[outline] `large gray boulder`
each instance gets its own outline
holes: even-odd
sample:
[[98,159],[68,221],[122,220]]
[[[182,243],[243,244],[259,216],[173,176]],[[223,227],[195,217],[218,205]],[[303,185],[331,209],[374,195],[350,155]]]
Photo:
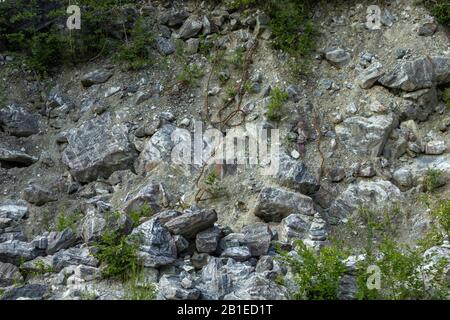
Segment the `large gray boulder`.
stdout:
[[192,16],[185,21],[179,31],[180,37],[185,40],[194,37],[199,33],[203,26],[203,23],[198,17]]
[[23,262],[31,260],[35,258],[42,253],[31,244],[30,243],[14,240],[10,241],[6,241],[0,244],[0,262],[10,263],[16,265],[18,265]]
[[111,115],[105,114],[104,116],[87,121],[78,128],[73,129],[67,134],[68,145],[63,152],[62,159],[63,163],[69,167],[71,173],[76,180],[80,182],[88,182],[96,180],[98,178],[108,178],[115,171],[130,168],[135,157],[135,151],[128,139],[128,128],[122,124],[114,124]]
[[198,288],[192,287],[184,288],[179,276],[169,275],[163,275],[159,281],[158,286],[159,290],[158,294],[162,299],[169,300],[196,300],[200,298],[201,292]]
[[28,209],[27,205],[24,201],[18,200],[19,201],[9,200],[5,200],[0,202],[0,218],[6,218],[18,221],[19,220],[26,218],[28,215]]
[[39,116],[35,114],[30,113],[25,107],[15,104],[11,104],[0,110],[0,126],[3,130],[11,135],[19,137],[27,137],[39,133],[40,129],[40,123]]
[[151,219],[133,230],[131,236],[137,236],[140,244],[139,255],[145,267],[158,267],[171,264],[177,259],[177,249],[175,241],[173,237],[167,229],[167,228],[162,225],[159,219]]
[[221,234],[220,230],[217,226],[213,226],[215,227],[209,228],[198,233],[196,236],[195,244],[196,244],[197,251],[201,253],[213,253],[217,249]]
[[258,197],[256,205],[254,210],[254,214],[267,222],[279,222],[284,218],[291,214],[298,214],[313,215],[315,212],[313,200],[307,196],[281,188],[265,187],[261,191]]
[[394,66],[392,70],[379,79],[379,82],[384,86],[394,89],[400,89],[404,91],[414,91],[420,89],[432,87],[434,85],[441,85],[450,82],[450,57],[446,56],[434,56],[432,57],[425,57],[410,61],[400,63]]
[[47,235],[47,246],[46,251],[47,255],[52,255],[58,251],[62,249],[66,249],[72,246],[77,242],[77,236],[71,229],[67,228],[59,233],[55,231],[51,232]]
[[331,217],[344,218],[352,214],[360,208],[363,207],[378,213],[393,209],[403,198],[400,190],[395,185],[388,181],[382,180],[376,181],[363,181],[350,185],[343,193],[338,196],[332,204],[329,211]]
[[217,220],[217,214],[215,210],[211,209],[206,209],[192,208],[187,210],[181,215],[169,221],[165,225],[171,233],[177,235],[181,235],[187,239],[191,239],[195,237],[197,233],[210,227],[214,225]]
[[99,261],[94,257],[88,247],[84,246],[80,247],[73,247],[66,250],[61,250],[54,254],[52,258],[52,266],[55,270],[59,272],[64,268],[69,266],[88,265],[86,266],[96,267],[99,265]]
[[335,130],[338,137],[343,146],[354,154],[360,156],[379,156],[382,152],[385,144],[392,130],[397,125],[397,118],[392,114],[387,115],[377,115],[367,118],[359,116],[348,118],[341,123],[335,126]]
[[39,159],[19,150],[17,150],[9,148],[0,148],[0,162],[6,162],[7,164],[19,166],[28,166],[32,164],[38,160]]
[[56,194],[49,189],[44,186],[37,183],[32,183],[24,188],[22,192],[22,198],[28,202],[37,206],[41,206],[49,202],[58,200],[57,194]]
[[112,77],[113,73],[111,70],[101,69],[96,69],[82,76],[81,81],[82,85],[85,87],[89,87],[95,84],[99,84],[104,83],[111,77]]
[[292,243],[298,240],[304,239],[308,237],[308,233],[312,223],[314,217],[300,214],[292,214],[282,220],[280,225],[279,240],[285,243]]
[[367,69],[363,70],[359,75],[357,80],[360,87],[364,89],[368,89],[371,88],[384,73],[382,69],[382,65],[378,62],[374,62],[374,63],[370,65]]

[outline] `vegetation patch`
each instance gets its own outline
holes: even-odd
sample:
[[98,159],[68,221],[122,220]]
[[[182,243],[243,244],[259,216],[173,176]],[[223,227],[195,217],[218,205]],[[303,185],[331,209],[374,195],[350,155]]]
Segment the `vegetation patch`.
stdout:
[[276,121],[280,121],[282,116],[282,111],[284,104],[288,99],[288,94],[284,91],[278,88],[273,88],[270,93],[270,102],[268,106],[267,107],[267,111],[266,115],[269,120]]

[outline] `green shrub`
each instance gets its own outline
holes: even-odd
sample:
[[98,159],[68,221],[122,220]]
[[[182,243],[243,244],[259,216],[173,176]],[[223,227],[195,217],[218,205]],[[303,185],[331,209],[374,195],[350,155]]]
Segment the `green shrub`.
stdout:
[[307,247],[301,240],[296,243],[296,252],[299,257],[294,257],[284,252],[280,252],[281,256],[280,258],[282,262],[290,267],[294,275],[294,280],[299,290],[293,294],[293,298],[297,299],[324,300],[337,299],[340,279],[346,271],[346,267],[342,261],[348,257],[348,254],[335,245],[322,248],[317,253],[312,249]]
[[134,223],[134,227],[138,225],[141,218],[144,217],[151,217],[154,213],[153,209],[147,204],[149,203],[145,203],[136,211],[131,209],[130,216]]
[[267,111],[266,115],[268,119],[273,121],[277,121],[281,120],[282,113],[282,109],[284,105],[284,104],[288,99],[288,94],[284,91],[278,88],[273,88],[270,93],[270,101],[268,106],[267,107]]
[[198,80],[202,77],[203,77],[204,73],[203,71],[197,64],[193,63],[194,64],[185,64],[183,67],[182,72],[178,75],[178,79],[182,85],[188,86],[189,87],[193,87],[197,85]]
[[450,88],[446,88],[443,93],[443,100],[446,105],[447,109],[450,109]]
[[137,274],[141,267],[138,257],[138,250],[139,246],[138,241],[135,237],[128,237],[123,235],[118,232],[109,231],[104,233],[99,241],[95,244],[96,250],[94,255],[104,267],[102,270],[102,276],[105,278],[112,278],[126,281],[130,279],[133,275]]
[[430,168],[428,168],[425,174],[423,182],[424,187],[426,192],[432,192],[434,191],[441,186],[441,183],[442,171]]
[[125,287],[125,300],[154,300],[156,297],[157,289],[155,284],[151,283],[147,283],[143,278],[142,273],[139,273],[131,278],[127,283]]
[[435,16],[438,21],[439,22],[444,25],[448,27],[450,27],[450,1],[448,0],[442,0],[438,1],[432,0],[422,0],[418,2],[425,6],[429,11],[430,9],[431,14]]
[[60,213],[59,213],[56,219],[56,231],[63,231],[68,228],[75,232],[77,227],[78,222],[83,218],[82,214],[77,212],[67,213],[62,212]]

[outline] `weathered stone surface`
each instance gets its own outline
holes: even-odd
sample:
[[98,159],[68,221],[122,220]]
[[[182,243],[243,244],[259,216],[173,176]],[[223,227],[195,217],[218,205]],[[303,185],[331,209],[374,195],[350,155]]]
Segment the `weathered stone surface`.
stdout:
[[160,54],[165,55],[169,55],[175,52],[175,47],[172,41],[169,39],[162,37],[157,37],[156,40],[156,47]]
[[379,82],[384,86],[395,89],[400,89],[406,91],[413,91],[425,88],[429,88],[436,84],[438,85],[446,83],[450,81],[450,57],[440,56],[434,56],[430,58],[426,57],[398,64],[389,72],[379,79]]
[[88,247],[83,246],[81,247],[76,247],[70,248],[66,250],[61,250],[54,254],[52,260],[52,267],[57,271],[59,271],[66,267],[71,266],[85,265],[93,267],[97,267],[99,263],[97,259],[93,256]]
[[111,213],[101,211],[91,208],[89,208],[86,212],[81,223],[80,232],[81,230],[81,236],[85,243],[90,243],[99,239],[103,235],[105,231],[110,230],[119,231],[125,234],[129,234],[131,231],[133,226],[133,222],[131,218],[127,215],[119,212],[115,213],[113,217]]
[[182,215],[175,218],[166,223],[165,227],[166,226],[172,234],[181,235],[186,238],[189,239],[193,238],[199,232],[212,226],[217,220],[217,214],[215,210],[211,209],[206,209],[192,208],[185,211]]
[[378,115],[367,118],[361,117],[359,116],[348,118],[342,123],[335,126],[335,131],[343,146],[356,155],[363,156],[379,156],[381,153],[388,137],[390,133],[395,126],[397,121],[393,114],[387,115]]
[[1,297],[0,300],[13,300],[24,299],[39,300],[43,299],[48,292],[50,288],[46,285],[38,284],[24,284],[26,285],[11,288],[5,291]]
[[179,31],[180,37],[185,40],[191,38],[195,36],[199,33],[203,26],[202,21],[200,21],[197,17],[191,16],[185,21]]
[[7,241],[0,244],[0,262],[10,263],[16,265],[20,264],[21,262],[31,260],[38,256],[40,252],[33,246],[29,243],[14,240],[12,241]]
[[289,215],[295,213],[310,215],[313,215],[315,212],[313,200],[309,197],[298,193],[289,191],[285,189],[279,188],[266,187],[262,189],[258,197],[257,203],[254,210],[254,214],[266,221],[278,222]]
[[23,280],[23,278],[19,270],[19,268],[12,264],[8,263],[4,263],[0,262],[0,287],[3,287],[10,286]]
[[195,240],[197,251],[201,253],[213,253],[217,248],[219,241],[221,233],[220,229],[217,226],[210,228],[200,232],[196,235],[196,240]]
[[202,269],[201,278],[201,284],[197,287],[201,290],[203,299],[212,300],[222,299],[227,294],[233,291],[236,285],[250,276],[254,269],[247,261],[243,263],[234,261],[233,259],[225,259],[210,257],[206,266]]
[[366,69],[362,71],[357,80],[361,88],[366,89],[368,89],[372,87],[384,73],[381,63],[377,62],[375,62]]
[[66,249],[70,247],[75,244],[77,240],[77,236],[76,235],[71,229],[68,228],[60,232],[50,232],[47,237],[47,241],[48,241],[46,252],[48,255],[52,255],[58,251],[62,249]]
[[343,66],[347,64],[350,60],[351,59],[351,55],[347,52],[344,50],[340,48],[336,48],[328,51],[325,54],[325,58],[332,64],[338,66]]
[[182,284],[178,276],[163,275],[160,280],[158,284],[159,290],[159,294],[163,299],[170,300],[196,300],[200,298],[201,292],[196,288],[183,288]]
[[290,188],[294,189],[304,194],[311,194],[317,191],[320,187],[318,182],[316,178],[312,175],[309,172],[304,164],[290,157],[287,154],[283,153],[279,157],[279,169],[274,178],[280,185]]
[[112,77],[113,73],[111,70],[102,69],[98,69],[90,72],[82,76],[81,81],[81,82],[84,87],[89,87],[93,85],[98,84],[105,83],[108,79]]
[[165,13],[161,16],[160,21],[162,24],[167,25],[173,27],[181,24],[189,17],[189,13],[187,11],[183,10],[172,10]]
[[49,202],[56,201],[57,199],[57,195],[50,190],[40,184],[32,183],[23,190],[22,195],[23,199],[32,204],[34,204],[38,206],[41,206]]
[[177,257],[177,247],[174,239],[166,227],[164,227],[158,219],[152,219],[137,227],[137,228],[133,230],[132,235],[137,235],[140,242],[139,256],[140,256],[145,267],[159,267],[173,263]]
[[250,278],[243,281],[239,286],[240,287],[224,297],[224,300],[285,300],[289,299],[289,295],[287,289],[281,286],[261,275],[257,274],[253,274]]
[[19,201],[9,200],[5,200],[0,202],[0,218],[6,218],[19,221],[18,220],[26,218],[28,215],[28,208],[25,202],[20,200]]
[[108,178],[112,172],[128,168],[132,165],[135,154],[134,150],[128,140],[128,128],[122,124],[113,124],[110,114],[105,114],[104,116],[89,120],[84,123],[78,128],[72,129],[68,134],[67,138],[69,143],[62,155],[62,160],[70,169],[71,173],[76,180],[82,182],[89,182],[95,180],[100,177]]
[[268,251],[272,237],[272,233],[268,225],[264,223],[254,223],[243,228],[242,233],[244,236],[243,243],[250,249],[251,255],[257,257],[262,255],[266,255]]
[[28,166],[32,164],[38,160],[37,158],[26,153],[18,150],[7,149],[5,148],[0,148],[0,162],[6,162],[11,164],[12,165],[16,164],[14,165]]
[[[169,206],[170,199],[170,195],[166,191],[163,183],[150,182],[136,191],[135,190],[135,195],[131,196],[129,200],[125,203],[124,212],[129,214],[133,211],[137,212],[145,205],[149,207],[152,212],[159,212],[163,208]],[[163,225],[166,221],[162,221]]]
[[403,197],[399,189],[389,181],[379,180],[377,181],[361,181],[348,187],[343,193],[338,196],[331,206],[329,212],[331,216],[343,218],[358,210],[360,206],[377,212],[381,212],[385,210],[391,209],[403,199]]
[[161,127],[146,143],[140,155],[136,162],[135,168],[138,173],[143,174],[150,171],[157,166],[160,162],[165,161],[170,159],[172,148],[174,147],[174,143],[171,137],[176,128],[172,124],[168,124]]
[[292,214],[282,220],[280,226],[279,240],[286,243],[292,243],[297,240],[305,239],[308,235],[308,233],[312,223],[313,217],[301,214]]
[[250,251],[248,247],[244,246],[240,246],[242,247],[231,247],[226,249],[222,252],[221,257],[226,258],[231,258],[235,260],[240,262],[249,260],[252,256]]
[[40,125],[38,116],[29,112],[22,106],[15,104],[11,104],[0,110],[0,127],[11,135],[19,137],[27,137],[39,133],[39,127]]

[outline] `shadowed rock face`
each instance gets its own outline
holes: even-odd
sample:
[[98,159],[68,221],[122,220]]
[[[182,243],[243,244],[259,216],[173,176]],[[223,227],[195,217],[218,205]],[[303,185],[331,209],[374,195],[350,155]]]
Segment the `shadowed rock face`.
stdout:
[[62,160],[69,168],[71,173],[76,180],[82,182],[86,182],[93,181],[100,177],[107,178],[115,171],[130,168],[135,157],[135,152],[128,139],[128,129],[125,125],[119,124],[113,125],[110,115],[106,115],[100,118],[87,121],[78,128],[71,131],[67,137],[69,144],[63,153]]
[[16,104],[12,104],[0,110],[0,127],[11,135],[19,137],[28,137],[35,134],[39,133],[39,116],[31,113],[24,107]]

